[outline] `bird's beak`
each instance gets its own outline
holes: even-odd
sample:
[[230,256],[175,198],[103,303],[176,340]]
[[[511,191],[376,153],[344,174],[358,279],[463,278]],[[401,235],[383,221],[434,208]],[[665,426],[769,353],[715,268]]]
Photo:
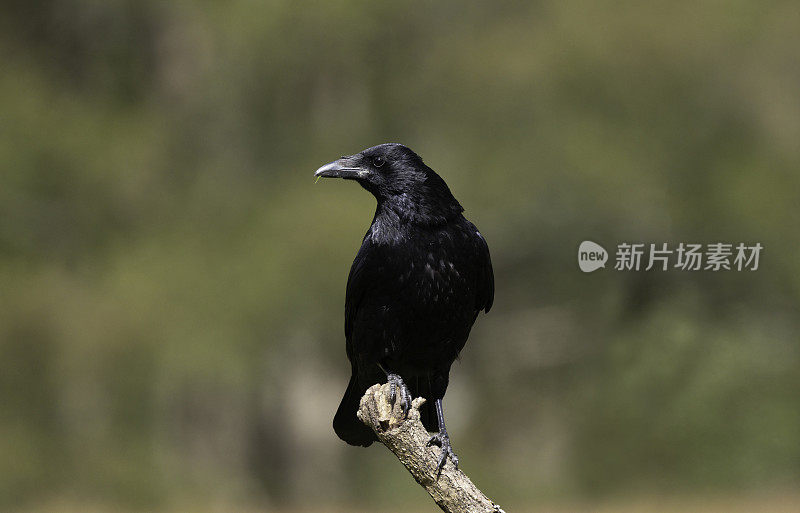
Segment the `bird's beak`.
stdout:
[[357,158],[353,156],[343,157],[338,160],[329,163],[317,169],[314,175],[315,177],[352,179],[365,178],[369,173],[369,171],[359,166]]

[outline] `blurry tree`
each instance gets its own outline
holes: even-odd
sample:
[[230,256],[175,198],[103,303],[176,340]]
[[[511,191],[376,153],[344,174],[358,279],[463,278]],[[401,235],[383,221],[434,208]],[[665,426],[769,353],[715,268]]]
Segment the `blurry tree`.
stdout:
[[[483,490],[502,501],[641,491],[744,489],[796,484],[800,476],[800,278],[798,224],[800,112],[800,21],[793,1],[644,4],[633,2],[329,2],[303,6],[288,2],[188,2],[52,0],[4,2],[0,25],[0,401],[0,508],[31,507],[57,499],[153,509],[181,503],[386,504],[415,497],[380,451],[359,451],[340,444],[329,425],[347,374],[341,329],[344,285],[350,261],[373,211],[371,199],[351,184],[312,185],[311,173],[320,163],[378,142],[404,141],[443,175],[489,241],[497,274],[497,303],[491,314],[480,319],[455,371],[448,399],[463,463]],[[765,248],[758,272],[579,272],[574,260],[577,245],[587,238],[611,248],[619,242],[761,242]]]

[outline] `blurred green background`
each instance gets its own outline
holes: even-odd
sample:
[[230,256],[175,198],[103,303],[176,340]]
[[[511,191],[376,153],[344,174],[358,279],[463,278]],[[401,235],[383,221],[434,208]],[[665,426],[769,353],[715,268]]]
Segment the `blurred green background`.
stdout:
[[[486,493],[510,511],[607,511],[702,511],[800,511],[800,93],[800,17],[796,1],[662,2],[332,2],[20,0],[2,2],[0,34],[0,511],[434,511],[435,506],[384,448],[350,448],[336,438],[330,424],[349,375],[342,325],[346,274],[373,213],[374,199],[354,184],[336,180],[313,185],[312,173],[320,164],[383,141],[404,142],[444,177],[490,244],[496,275],[496,302],[489,316],[481,316],[454,372],[446,400],[450,431],[463,468]],[[618,242],[760,242],[765,248],[757,272],[579,272],[576,248],[586,238],[612,249]]]

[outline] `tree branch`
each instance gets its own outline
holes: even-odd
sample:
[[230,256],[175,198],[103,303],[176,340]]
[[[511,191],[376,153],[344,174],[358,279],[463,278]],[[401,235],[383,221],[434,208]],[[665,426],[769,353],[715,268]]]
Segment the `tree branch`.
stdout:
[[424,398],[414,398],[407,418],[403,420],[399,399],[393,408],[389,400],[389,384],[380,385],[376,384],[369,388],[360,401],[358,417],[375,432],[378,438],[400,461],[420,485],[424,487],[439,507],[444,511],[450,513],[503,513],[502,509],[486,497],[463,472],[455,468],[448,458],[438,478],[436,476],[436,465],[442,450],[436,446],[426,446],[430,436],[420,421],[419,407],[425,402]]

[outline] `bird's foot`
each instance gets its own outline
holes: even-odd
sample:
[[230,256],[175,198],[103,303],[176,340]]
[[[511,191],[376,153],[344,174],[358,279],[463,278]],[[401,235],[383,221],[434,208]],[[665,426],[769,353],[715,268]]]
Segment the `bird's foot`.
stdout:
[[387,376],[390,387],[390,401],[393,406],[397,397],[397,393],[399,390],[400,403],[403,414],[403,419],[407,418],[410,409],[412,404],[412,395],[399,374],[388,373]]
[[437,468],[436,477],[438,478],[445,463],[448,456],[449,456],[455,468],[458,468],[459,461],[451,446],[449,436],[446,430],[442,429],[439,433],[434,434],[427,443],[427,447],[435,444],[441,447],[442,451],[437,464]]

